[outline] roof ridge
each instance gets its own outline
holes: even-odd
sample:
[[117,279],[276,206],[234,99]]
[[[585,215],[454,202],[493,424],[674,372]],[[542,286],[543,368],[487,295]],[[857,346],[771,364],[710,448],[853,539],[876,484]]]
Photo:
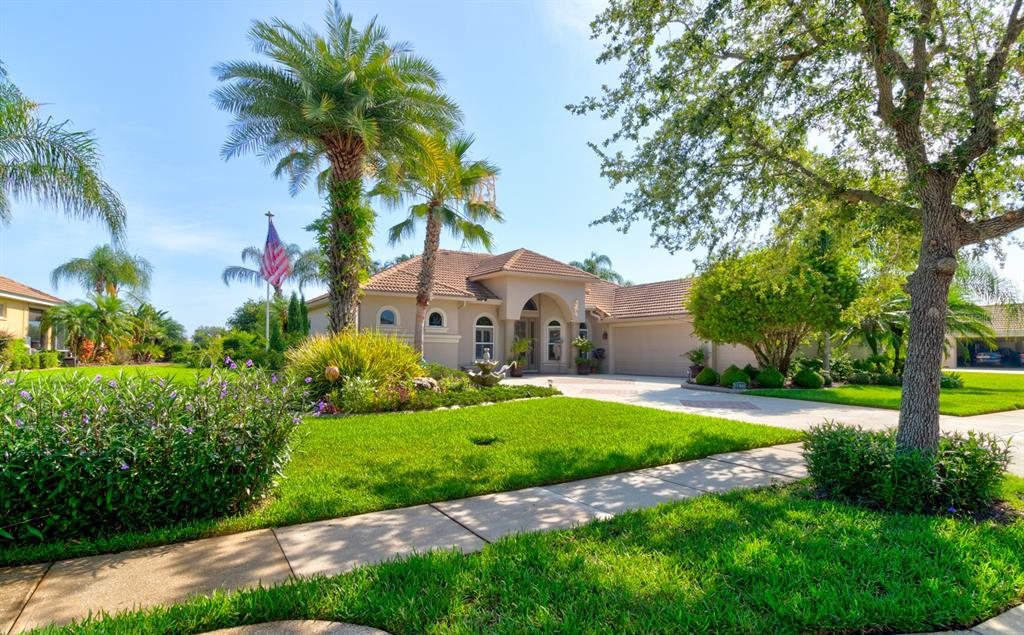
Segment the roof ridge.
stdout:
[[512,256],[507,260],[505,262],[501,268],[503,270],[510,271],[511,265],[518,261],[518,260],[523,254],[526,250],[523,246],[512,251]]
[[640,287],[662,284],[677,282],[682,282],[691,281],[695,278],[692,276],[685,277],[682,277],[644,283],[640,283],[626,286],[627,285],[617,285],[617,290],[632,289]]

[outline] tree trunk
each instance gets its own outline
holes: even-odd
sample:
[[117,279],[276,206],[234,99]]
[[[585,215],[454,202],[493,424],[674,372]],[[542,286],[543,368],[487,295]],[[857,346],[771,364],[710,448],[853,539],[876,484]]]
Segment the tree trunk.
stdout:
[[917,269],[909,276],[906,287],[911,299],[909,328],[897,441],[900,448],[919,449],[933,452],[938,449],[939,429],[939,396],[949,288],[956,269],[959,246],[956,218],[952,203],[952,179],[940,180],[932,176],[922,187],[921,196],[923,204],[922,241]]
[[331,331],[336,333],[354,325],[360,290],[360,280],[368,258],[369,240],[373,226],[373,211],[363,202],[362,165],[364,148],[361,143],[346,140],[329,146],[328,154],[331,162],[331,173],[328,184],[329,194],[329,211],[326,226],[320,229],[326,233],[325,248],[328,265],[328,312]]
[[433,210],[442,204],[438,201],[431,201],[427,220],[426,233],[419,277],[417,286],[414,343],[415,348],[422,356],[424,349],[425,323],[427,309],[432,296],[437,255],[440,240],[441,224],[439,217]]

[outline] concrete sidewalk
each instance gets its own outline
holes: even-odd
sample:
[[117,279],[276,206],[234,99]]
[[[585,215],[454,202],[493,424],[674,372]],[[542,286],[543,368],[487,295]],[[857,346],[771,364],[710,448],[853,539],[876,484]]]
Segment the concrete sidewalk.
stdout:
[[800,443],[711,456],[703,459],[564,483],[285,527],[250,532],[116,554],[89,557],[46,564],[0,569],[0,634],[15,633],[53,623],[64,623],[99,611],[116,612],[182,601],[192,595],[279,583],[294,577],[338,574],[365,565],[416,552],[453,548],[469,553],[512,533],[561,529],[624,512],[714,492],[784,483],[807,476]]
[[[897,426],[899,411],[893,410],[740,394],[715,392],[682,387],[680,378],[615,375],[529,375],[505,380],[509,384],[553,385],[569,396],[602,400],[803,430],[829,419],[877,430]],[[969,417],[940,416],[940,426],[945,431],[965,432],[971,430],[992,434],[1010,441],[1014,451],[1014,458],[1009,470],[1024,477],[1024,409]]]

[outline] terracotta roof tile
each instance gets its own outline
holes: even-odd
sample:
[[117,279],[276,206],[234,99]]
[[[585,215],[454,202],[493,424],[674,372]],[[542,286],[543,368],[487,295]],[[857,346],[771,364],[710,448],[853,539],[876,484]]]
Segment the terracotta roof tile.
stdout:
[[990,315],[992,320],[991,325],[997,336],[1007,334],[1013,331],[1024,331],[1024,306],[1020,306],[1019,310],[1015,312],[1008,310],[1011,305],[988,305],[984,307]]
[[597,279],[591,274],[546,256],[526,249],[521,248],[513,251],[491,257],[479,263],[470,276],[474,278],[489,274],[503,271],[575,278],[590,280]]
[[[496,295],[483,284],[469,279],[470,273],[483,261],[491,258],[490,254],[482,254],[445,250],[439,250],[437,256],[434,294],[440,296],[462,297],[480,299],[497,299]],[[417,256],[382,271],[373,276],[363,286],[364,290],[397,293],[416,293],[416,287],[421,268],[422,256]]]
[[6,277],[0,275],[0,292],[7,293],[33,299],[49,304],[64,304],[65,301],[57,297],[28,286]]
[[683,303],[688,297],[693,280],[686,278],[616,288],[614,294],[614,307],[611,315],[616,318],[630,318],[663,316],[683,314],[687,312]]

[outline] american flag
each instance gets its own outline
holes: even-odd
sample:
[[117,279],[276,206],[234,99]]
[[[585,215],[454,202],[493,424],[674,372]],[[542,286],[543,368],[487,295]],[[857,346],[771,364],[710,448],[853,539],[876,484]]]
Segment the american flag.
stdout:
[[271,219],[268,218],[269,227],[260,270],[262,277],[277,289],[292,272],[292,268],[285,245],[281,241]]

